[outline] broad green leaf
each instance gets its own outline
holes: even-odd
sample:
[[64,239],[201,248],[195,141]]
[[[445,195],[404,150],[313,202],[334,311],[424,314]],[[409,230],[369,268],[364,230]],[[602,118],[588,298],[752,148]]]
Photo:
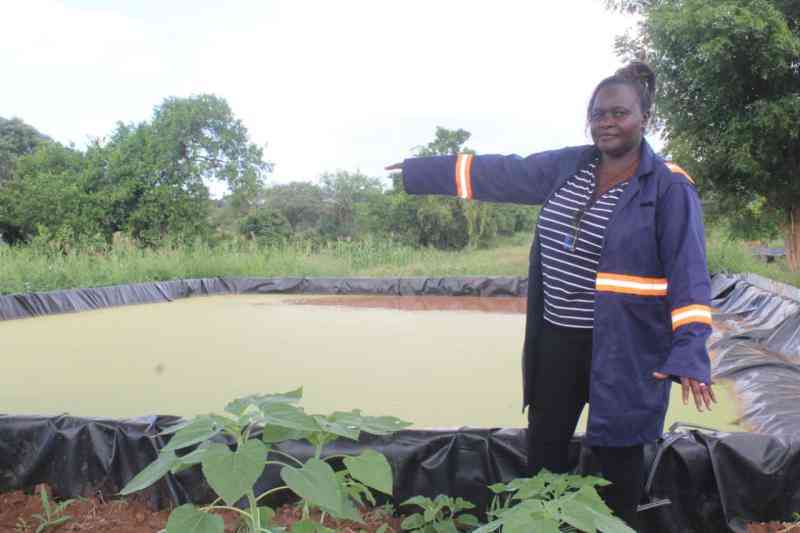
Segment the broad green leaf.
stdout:
[[160,432],[159,435],[166,435],[173,434],[187,426],[192,423],[193,420],[182,420],[168,427]]
[[331,421],[345,424],[364,432],[376,435],[387,435],[413,425],[411,423],[392,416],[382,416],[376,417],[363,415],[360,410],[355,409],[349,412],[335,412],[327,418]]
[[434,504],[436,505],[424,509],[423,515],[423,519],[427,522],[431,522],[435,520],[440,511],[442,506],[439,504]]
[[362,506],[364,505],[364,497],[372,506],[376,506],[376,502],[369,488],[366,486],[348,477],[348,471],[345,469],[336,472],[336,477],[338,482],[343,488],[345,492],[353,501]]
[[402,521],[401,526],[402,530],[407,530],[416,529],[421,527],[426,523],[421,513],[416,513],[407,517]]
[[343,506],[344,494],[332,468],[325,462],[316,458],[311,458],[301,468],[285,467],[280,472],[281,477],[291,490],[311,504],[322,508],[337,518],[341,518],[345,511]]
[[563,501],[561,508],[561,519],[581,531],[592,533],[596,533],[595,514],[587,506],[573,500]]
[[309,519],[294,523],[291,528],[291,533],[336,533],[335,531]]
[[386,533],[388,530],[388,524],[384,524],[378,528],[375,533]]
[[182,456],[177,457],[176,463],[171,467],[170,471],[174,474],[189,468],[202,462],[202,459],[206,452],[210,443],[206,442],[201,444],[198,448],[191,452]]
[[271,425],[300,431],[309,432],[318,431],[320,428],[313,417],[304,413],[302,409],[291,405],[278,403],[265,406],[263,413],[263,418],[264,422],[267,426]]
[[472,527],[478,527],[480,524],[478,518],[471,514],[466,513],[457,516],[455,521],[461,524]]
[[215,443],[210,445],[202,460],[202,470],[211,487],[229,505],[233,505],[252,488],[264,470],[267,448],[262,442],[254,439],[246,442],[233,453],[226,445]]
[[601,514],[605,514],[610,516],[612,512],[593,486],[584,486],[572,496],[573,500],[582,504],[594,511]]
[[360,430],[353,426],[340,422],[332,421],[329,417],[325,417],[321,415],[315,415],[314,418],[319,427],[326,432],[352,440],[358,441]]
[[458,530],[452,520],[446,520],[446,521],[434,523],[431,525],[436,533],[459,533]]
[[222,517],[212,514],[203,512],[199,510],[192,504],[185,504],[173,510],[169,517],[166,527],[166,533],[224,533],[224,522]]
[[474,509],[476,506],[472,503],[460,497],[455,499],[455,501],[451,503],[451,508],[454,513],[463,510]]
[[178,431],[174,435],[161,451],[172,451],[190,446],[207,440],[221,432],[224,427],[209,416],[201,416],[196,418],[189,424]]
[[162,450],[156,460],[141,471],[132,479],[130,480],[120,492],[120,495],[127,495],[145,488],[153,484],[167,474],[178,459],[174,453],[169,451],[165,452]]
[[510,526],[507,530],[504,526],[504,533],[508,530],[508,533],[528,533],[532,531],[539,533],[560,533],[559,522],[551,518],[542,517],[516,523],[510,525]]
[[423,496],[419,496],[414,496],[408,499],[401,503],[401,505],[416,505],[425,508],[433,502],[428,498]]
[[258,506],[259,516],[259,524],[261,528],[268,529],[272,520],[275,516],[275,511],[271,508],[267,506]]
[[302,397],[303,387],[285,393],[256,395],[251,395],[236,399],[228,403],[225,408],[225,411],[236,416],[242,415],[248,407],[253,406],[261,410],[265,406],[271,404],[290,404],[298,402]]
[[509,491],[505,484],[501,483],[497,483],[492,485],[488,486],[488,488],[492,493],[497,494],[501,494]]
[[598,529],[605,533],[635,533],[635,531],[626,524],[620,518],[603,514],[595,513],[594,521]]
[[591,476],[574,476],[577,478],[576,485],[581,486],[607,486],[612,484],[611,482],[601,477]]
[[283,442],[289,440],[294,440],[307,439],[311,432],[270,425],[263,428],[262,435],[262,441],[268,444]]
[[528,499],[540,497],[545,493],[547,485],[552,478],[551,476],[543,475],[525,479],[516,479],[512,481],[510,485],[518,492],[514,495],[516,499]]
[[350,499],[346,495],[344,491],[342,493],[342,513],[341,518],[353,521],[353,522],[362,523],[363,525],[363,519],[361,515],[358,510]]
[[371,449],[367,449],[361,455],[353,457],[347,457],[343,459],[344,464],[352,477],[370,487],[390,496],[393,494],[393,480],[392,469],[385,456]]
[[499,520],[494,520],[488,523],[471,532],[473,533],[491,533],[503,527],[503,520],[497,519]]

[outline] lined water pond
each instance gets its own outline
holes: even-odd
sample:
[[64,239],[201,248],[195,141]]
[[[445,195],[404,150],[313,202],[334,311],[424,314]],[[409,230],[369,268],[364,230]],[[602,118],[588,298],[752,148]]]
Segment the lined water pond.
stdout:
[[[527,423],[521,412],[520,356],[524,324],[524,301],[516,298],[383,298],[376,308],[375,298],[280,295],[194,297],[172,303],[131,306],[83,313],[0,322],[3,370],[0,376],[0,411],[11,414],[61,414],[117,418],[156,414],[190,415],[221,410],[229,400],[246,394],[287,391],[303,385],[305,410],[322,413],[359,408],[372,415],[394,415],[413,422],[416,427],[523,427]],[[682,405],[675,385],[667,424],[676,419],[739,432],[735,401],[725,386],[717,386],[720,403],[712,413],[699,413]]]

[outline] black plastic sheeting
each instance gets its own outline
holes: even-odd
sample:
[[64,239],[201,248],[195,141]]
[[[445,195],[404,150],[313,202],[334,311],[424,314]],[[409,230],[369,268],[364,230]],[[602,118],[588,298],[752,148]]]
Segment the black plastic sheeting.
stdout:
[[[800,302],[777,296],[740,277],[715,276],[712,283],[717,328],[711,346],[715,353],[714,377],[731,379],[746,408],[744,418],[763,434],[718,432],[686,427],[672,427],[659,442],[645,448],[648,466],[647,498],[653,502],[667,497],[672,503],[642,512],[644,531],[685,532],[744,531],[745,522],[787,519],[800,509],[800,405],[800,373],[798,367],[800,356]],[[165,440],[157,433],[179,420],[174,417],[151,417],[127,420],[109,420],[60,417],[0,416],[0,491],[28,489],[41,482],[49,483],[57,496],[99,495],[109,500],[140,470],[154,459]],[[336,441],[328,453],[356,453],[366,445],[387,455],[395,473],[394,502],[400,502],[412,496],[446,494],[467,498],[484,510],[489,501],[487,485],[524,475],[525,429],[404,430],[386,438],[365,435],[359,443]],[[524,294],[528,286],[523,278],[317,279],[238,279],[216,278],[0,297],[0,319],[11,319],[132,304],[165,301],[196,295],[236,293],[269,293],[457,295],[506,296]],[[198,468],[173,475],[143,493],[155,508],[190,502],[206,502],[214,499]],[[570,454],[579,473],[593,473],[595,463],[589,450],[581,448],[581,436],[575,436]],[[312,454],[311,446],[302,442],[286,442],[278,447],[304,460]],[[259,491],[280,483],[277,470],[267,470],[258,483]]]
[[[669,498],[673,503],[642,512],[644,531],[684,533],[688,532],[743,531],[745,522],[789,516],[800,507],[800,441],[788,442],[771,436],[743,433],[725,434],[675,428],[658,443],[645,449],[650,471],[648,494],[651,499]],[[93,495],[109,500],[139,471],[153,460],[164,441],[156,433],[178,420],[173,417],[155,417],[138,420],[94,420],[65,417],[0,417],[0,491],[28,488],[43,482],[49,483],[59,498]],[[489,503],[488,485],[524,475],[525,429],[464,429],[456,431],[434,430],[406,430],[384,437],[365,435],[359,443],[339,440],[326,449],[326,454],[358,453],[365,445],[387,455],[395,473],[394,500],[399,503],[412,496],[446,494],[470,499],[483,511]],[[165,478],[143,493],[153,507],[159,508],[187,502],[207,503],[215,498],[197,467]],[[570,453],[580,473],[595,473],[595,463],[589,450],[580,448],[580,438],[575,439]],[[276,448],[304,460],[314,454],[311,446],[301,441],[282,443]],[[269,468],[255,486],[257,494],[282,483],[277,469]],[[270,505],[285,503],[286,499],[272,499]]]
[[170,281],[14,295],[0,296],[0,320],[6,320],[55,314],[93,310],[124,305],[166,302],[193,296],[229,294],[367,294],[406,295],[477,296],[523,296],[527,294],[527,279],[515,277],[463,277],[459,278],[211,278]]
[[759,432],[777,436],[793,437],[800,434],[800,302],[776,295],[739,278],[726,278],[717,275],[714,284],[720,295],[716,300],[715,327],[722,335],[709,346],[715,356],[712,371],[713,379],[725,379],[731,383],[742,408],[742,422]]

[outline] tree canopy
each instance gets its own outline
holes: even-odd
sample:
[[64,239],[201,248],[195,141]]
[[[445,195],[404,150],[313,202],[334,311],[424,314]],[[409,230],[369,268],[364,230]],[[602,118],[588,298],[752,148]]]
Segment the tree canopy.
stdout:
[[106,141],[96,140],[83,152],[52,142],[42,144],[29,141],[36,138],[30,132],[18,127],[27,137],[27,150],[14,160],[14,170],[5,181],[0,181],[0,230],[7,241],[28,240],[42,228],[50,232],[77,236],[96,235],[107,240],[117,231],[126,231],[141,242],[151,244],[166,238],[190,238],[208,233],[209,181],[222,181],[230,189],[233,199],[245,207],[255,202],[271,166],[263,160],[263,149],[249,141],[245,127],[233,114],[225,100],[212,95],[200,95],[187,98],[168,98],[155,108],[152,121],[135,124],[119,123]]
[[36,147],[50,139],[40,133],[34,128],[18,118],[6,119],[0,116],[0,185],[8,179],[15,162],[19,157],[32,153]]
[[658,73],[657,113],[665,135],[667,152],[696,178],[705,193],[718,201],[734,219],[752,216],[755,205],[764,216],[775,217],[784,229],[790,268],[797,269],[800,249],[800,127],[800,22],[800,2],[792,0],[610,0],[609,8],[639,13],[643,19],[637,31],[619,38],[616,46],[621,57],[645,59]]

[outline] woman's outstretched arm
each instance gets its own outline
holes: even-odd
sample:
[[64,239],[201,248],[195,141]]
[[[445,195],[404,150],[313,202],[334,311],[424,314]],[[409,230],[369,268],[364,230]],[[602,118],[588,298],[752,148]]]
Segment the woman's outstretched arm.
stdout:
[[524,158],[517,156],[459,154],[452,156],[439,156],[412,158],[400,163],[388,166],[386,170],[402,170],[405,190],[410,194],[429,194],[454,196],[467,199],[534,205],[543,203],[560,176],[560,168],[566,159],[579,157],[580,148],[567,148],[537,153]]

